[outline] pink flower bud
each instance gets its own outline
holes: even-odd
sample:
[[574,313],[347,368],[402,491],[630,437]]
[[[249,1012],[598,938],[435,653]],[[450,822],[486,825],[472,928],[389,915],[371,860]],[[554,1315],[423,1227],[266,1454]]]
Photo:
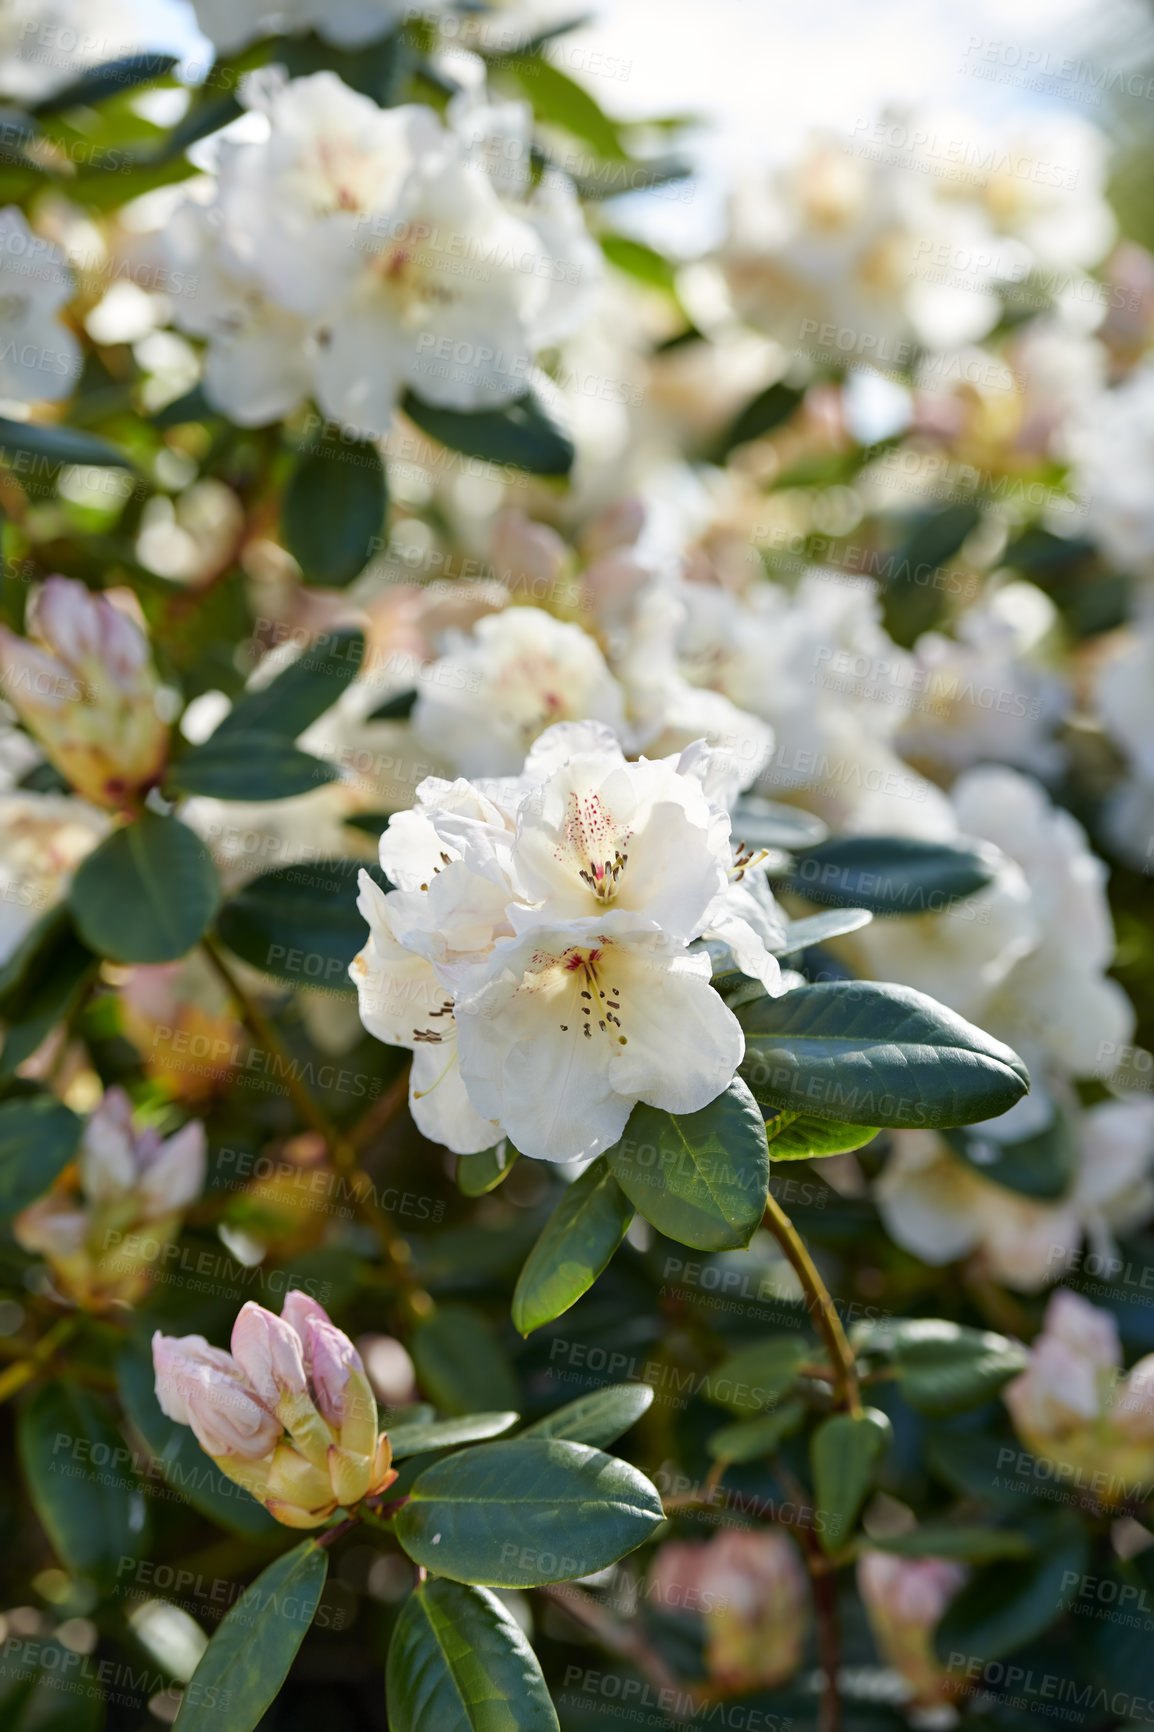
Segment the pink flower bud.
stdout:
[[300,1341],[306,1371],[310,1370],[309,1349],[307,1334],[308,1323],[312,1320],[327,1324],[331,1322],[326,1311],[319,1303],[298,1289],[292,1289],[286,1294],[282,1307],[282,1320],[294,1330]]
[[84,584],[61,577],[49,577],[29,608],[27,639],[0,626],[0,674],[7,697],[52,760],[79,793],[97,805],[118,809],[131,805],[159,779],[167,759],[169,729],[157,712],[158,681],[150,662],[147,642],[138,626],[105,595],[91,593]]
[[248,1300],[235,1320],[231,1338],[233,1357],[265,1406],[274,1412],[285,1395],[292,1397],[308,1396],[308,1389],[299,1336],[290,1325],[254,1302]]
[[86,1124],[78,1160],[83,1190],[89,1200],[96,1203],[115,1201],[134,1190],[137,1178],[136,1137],[133,1128],[131,1106],[124,1089],[113,1087],[108,1090]]
[[907,1680],[913,1701],[927,1707],[949,1700],[952,1680],[935,1656],[931,1634],[968,1575],[965,1565],[934,1557],[908,1558],[877,1551],[865,1551],[858,1562],[858,1584],[877,1645],[884,1659]]
[[703,1616],[707,1632],[706,1650],[710,1676],[730,1688],[771,1686],[787,1679],[800,1665],[810,1597],[808,1580],[795,1545],[781,1533],[731,1530],[706,1543],[676,1543],[662,1547],[650,1574],[647,1595],[668,1609]]
[[202,1448],[215,1459],[236,1456],[247,1461],[258,1461],[269,1455],[282,1435],[283,1426],[261,1401],[227,1352],[211,1347],[202,1335],[168,1338],[158,1331],[152,1339],[158,1403],[169,1418],[191,1426]]
[[191,1120],[172,1136],[157,1145],[151,1159],[142,1163],[143,1171],[137,1189],[145,1207],[145,1218],[155,1218],[186,1208],[200,1195],[204,1185],[206,1166],[206,1135],[203,1123]]

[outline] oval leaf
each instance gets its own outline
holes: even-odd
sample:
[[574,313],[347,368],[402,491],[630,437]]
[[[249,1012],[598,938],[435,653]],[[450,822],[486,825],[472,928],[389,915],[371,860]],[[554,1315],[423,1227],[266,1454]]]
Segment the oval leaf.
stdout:
[[478,1413],[443,1421],[413,1422],[389,1430],[392,1459],[449,1448],[493,1438],[510,1429],[520,1416],[515,1411],[502,1411],[489,1413]]
[[910,988],[866,982],[834,981],[795,988],[780,997],[759,999],[737,1012],[746,1032],[746,1055],[740,1070],[762,1107],[800,1111],[819,1117],[879,1126],[942,1128],[1000,1116],[1029,1090],[1028,1072],[1016,1053],[927,996]]
[[631,1428],[652,1404],[654,1393],[650,1385],[643,1383],[614,1385],[579,1398],[526,1427],[520,1437],[556,1437],[599,1448],[613,1442]]
[[459,1156],[456,1173],[458,1187],[465,1196],[474,1197],[488,1194],[504,1181],[520,1154],[506,1137],[488,1150]]
[[716,1460],[743,1463],[774,1453],[784,1439],[799,1428],[808,1412],[805,1404],[797,1399],[783,1403],[772,1412],[723,1427],[708,1439],[707,1452]]
[[871,1141],[878,1133],[878,1128],[817,1118],[810,1115],[771,1111],[767,1116],[766,1125],[771,1161],[810,1159],[856,1150]]
[[394,1629],[388,1653],[386,1684],[390,1732],[511,1732],[559,1732],[557,1719],[537,1658],[519,1625],[499,1599],[485,1589],[434,1578],[422,1583],[407,1600]]
[[829,1417],[818,1427],[811,1441],[811,1462],[814,1481],[818,1535],[823,1549],[830,1553],[840,1551],[848,1544],[856,1519],[891,1436],[890,1420],[876,1408],[857,1415],[842,1413]]
[[182,793],[236,801],[268,801],[296,797],[338,778],[339,772],[335,766],[301,750],[279,735],[268,733],[236,733],[219,740],[216,735],[186,755],[171,770],[170,781]]
[[[269,976],[297,986],[321,986],[331,992],[353,995],[356,991],[348,977],[349,964],[365,942],[365,923],[356,906],[358,863],[337,858],[278,868],[251,881],[224,905],[217,926],[223,940],[236,955]],[[386,882],[377,867],[364,868],[382,885]]]
[[502,408],[469,413],[427,404],[408,391],[402,401],[402,410],[422,431],[448,448],[500,465],[509,464],[533,474],[566,475],[574,464],[575,445],[554,416],[554,393],[541,386]]
[[483,1445],[448,1457],[429,1467],[418,1477],[396,1521],[396,1536],[408,1555],[425,1568],[458,1581],[491,1587],[524,1588],[586,1575],[606,1567],[639,1546],[665,1518],[657,1489],[632,1466],[586,1446],[556,1439],[528,1438]]
[[100,1401],[88,1390],[65,1380],[41,1385],[19,1412],[17,1439],[25,1483],[38,1516],[59,1558],[70,1570],[108,1585],[116,1580],[117,1565],[125,1555],[141,1555],[147,1532],[145,1501],[134,1471],[131,1452]]
[[1077,1175],[1079,1150],[1068,1115],[1057,1109],[1049,1124],[1032,1136],[1006,1141],[995,1139],[979,1126],[947,1132],[945,1139],[956,1154],[984,1178],[1022,1195],[1044,1201],[1055,1201],[1069,1191]]
[[270,1564],[244,1592],[226,1616],[205,1651],[187,1687],[175,1724],[183,1732],[221,1732],[222,1722],[233,1732],[252,1732],[279,1691],[315,1615],[327,1575],[328,1552],[309,1538]]
[[52,1094],[18,1097],[0,1104],[0,1218],[22,1210],[46,1192],[75,1155],[83,1126],[78,1116]]
[[133,469],[132,461],[126,454],[106,440],[64,425],[46,425],[0,418],[0,459],[10,463],[14,456],[29,456],[43,460],[52,466],[74,465],[88,467],[111,467]]
[[566,1191],[522,1268],[513,1297],[512,1314],[515,1327],[524,1336],[565,1312],[586,1292],[608,1264],[629,1227],[635,1211],[611,1173],[606,1156],[595,1161]]
[[379,449],[369,442],[340,443],[324,442],[305,449],[300,454],[283,496],[281,520],[285,545],[300,566],[306,582],[342,589],[360,574],[379,545],[387,504],[385,473]]
[[308,644],[297,657],[263,688],[244,693],[214,731],[210,744],[238,735],[273,733],[290,740],[296,739],[336,702],[360,670],[366,642],[360,630],[347,629],[328,633]]
[[910,1405],[929,1415],[945,1415],[977,1406],[993,1398],[1003,1386],[1025,1368],[1028,1357],[1024,1347],[998,1334],[964,1327],[941,1319],[921,1319],[899,1324],[892,1349],[901,1391]]
[[664,1235],[697,1249],[721,1250],[747,1246],[763,1217],[769,1176],[768,1153],[763,1119],[747,1086],[737,1077],[724,1093],[696,1114],[677,1116],[641,1103],[632,1110],[623,1139],[606,1154],[614,1178],[636,1209]]
[[940,912],[958,900],[971,895],[991,884],[997,868],[997,852],[988,844],[943,843],[911,837],[836,837],[809,850],[795,865],[789,884],[790,890],[812,902],[839,907],[857,906],[879,915],[921,915]]
[[798,1378],[798,1367],[806,1361],[814,1350],[805,1340],[795,1336],[780,1336],[750,1343],[728,1356],[710,1377],[707,1395],[710,1400],[740,1415],[765,1412],[793,1387]]
[[221,892],[216,867],[203,843],[184,823],[149,811],[114,833],[81,863],[73,881],[69,899],[80,936],[98,953],[124,963],[156,963],[180,959],[198,942],[216,912]]

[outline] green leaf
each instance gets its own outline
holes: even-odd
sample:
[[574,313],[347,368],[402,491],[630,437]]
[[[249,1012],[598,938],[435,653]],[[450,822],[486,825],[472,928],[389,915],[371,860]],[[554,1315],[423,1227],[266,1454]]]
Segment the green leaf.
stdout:
[[810,848],[824,841],[829,833],[827,825],[820,819],[802,809],[747,793],[739,798],[734,808],[732,820],[732,832],[735,842],[742,842],[752,847],[791,850]]
[[372,712],[367,719],[371,721],[392,721],[407,720],[413,712],[419,696],[417,687],[401,692],[387,699]]
[[296,986],[323,986],[327,991],[354,995],[355,989],[348,977],[348,966],[366,941],[366,926],[356,904],[358,870],[365,869],[379,884],[386,882],[377,867],[359,867],[356,861],[333,859],[277,868],[249,882],[222,907],[217,926],[224,943],[241,959],[270,976]]
[[813,1350],[807,1342],[795,1336],[778,1336],[747,1344],[726,1357],[709,1379],[708,1399],[739,1415],[764,1413],[793,1388],[797,1380],[799,1366],[806,1362]]
[[578,1398],[528,1426],[520,1433],[521,1437],[555,1437],[599,1448],[613,1442],[631,1428],[651,1406],[654,1392],[649,1384],[635,1383],[610,1386]]
[[547,124],[557,126],[590,145],[599,157],[610,160],[625,160],[627,153],[622,142],[619,124],[608,117],[587,90],[542,56],[524,59],[508,59],[502,66],[517,80],[537,119]]
[[35,112],[42,115],[66,113],[77,108],[91,108],[113,96],[118,96],[169,76],[178,63],[178,57],[171,54],[147,51],[128,55],[91,67],[76,80],[35,104]]
[[1027,1560],[1001,1559],[978,1568],[946,1610],[934,1634],[934,1648],[947,1663],[951,1653],[963,1653],[967,1659],[980,1656],[985,1663],[1013,1652],[1043,1633],[1072,1604],[1084,1580],[1089,1558],[1089,1540],[1075,1517],[1054,1523],[1045,1549]]
[[698,1113],[677,1116],[641,1103],[632,1110],[623,1138],[606,1155],[614,1178],[636,1209],[664,1235],[697,1249],[724,1250],[747,1245],[762,1220],[770,1175],[764,1121],[749,1090],[737,1077],[722,1094]]
[[877,1409],[866,1409],[861,1415],[838,1413],[824,1420],[813,1435],[810,1450],[815,1492],[816,1526],[822,1548],[829,1553],[840,1551],[847,1545],[878,1464],[893,1434],[889,1419]]
[[528,1438],[484,1445],[452,1455],[430,1466],[417,1479],[395,1522],[396,1538],[414,1562],[451,1579],[485,1586],[524,1588],[590,1574],[615,1562],[645,1541],[665,1518],[657,1489],[632,1466],[586,1446],[556,1439]]
[[886,583],[883,592],[883,622],[890,636],[905,649],[911,647],[918,637],[938,624],[946,609],[946,587],[934,579],[936,571],[954,555],[981,520],[981,508],[972,501],[960,501],[924,516],[888,562]]
[[558,1732],[558,1722],[537,1658],[519,1625],[497,1597],[484,1588],[464,1586],[435,1577],[419,1585],[406,1602],[394,1628],[389,1647],[386,1680],[388,1720],[391,1732],[500,1732]]
[[24,1480],[36,1512],[60,1560],[74,1573],[89,1576],[105,1586],[114,1582],[120,1559],[142,1554],[147,1532],[145,1501],[134,1470],[130,1451],[99,1400],[87,1389],[62,1379],[39,1386],[18,1414],[17,1439]]
[[180,959],[199,941],[217,909],[221,890],[215,864],[201,840],[180,821],[149,811],[112,834],[80,864],[73,880],[69,900],[80,936],[98,953],[124,963],[157,963]]
[[739,1421],[721,1428],[708,1439],[707,1450],[712,1458],[734,1463],[743,1463],[773,1454],[785,1438],[800,1428],[808,1410],[802,1401],[790,1400],[782,1403],[773,1411],[757,1417]]
[[238,801],[268,801],[294,797],[339,778],[336,766],[299,749],[280,734],[231,731],[223,737],[215,735],[189,752],[171,768],[169,780],[180,793]]
[[856,1347],[890,1354],[896,1367],[900,1390],[911,1406],[928,1415],[944,1415],[975,1407],[993,1398],[1006,1383],[1024,1369],[1029,1358],[1024,1347],[996,1333],[965,1327],[943,1319],[916,1319],[857,1326],[850,1334]]
[[456,1176],[458,1186],[464,1196],[475,1197],[488,1194],[503,1182],[520,1156],[508,1138],[503,1138],[490,1149],[458,1157]]
[[385,471],[380,453],[375,444],[323,442],[301,450],[282,499],[281,522],[284,544],[299,564],[306,582],[334,588],[346,588],[361,572],[380,545],[387,506]]
[[878,1128],[823,1119],[785,1111],[773,1113],[771,1109],[766,1122],[770,1161],[811,1159],[855,1150],[870,1142],[878,1133]]
[[75,1010],[96,974],[100,962],[76,934],[67,902],[55,906],[28,935],[24,945],[10,958],[0,1016],[6,1024],[0,1061],[0,1080],[14,1076],[19,1066],[39,1048],[48,1035]]
[[556,418],[558,405],[554,404],[554,393],[541,386],[499,409],[468,413],[425,404],[410,391],[402,398],[401,409],[418,428],[446,447],[500,465],[511,465],[532,474],[560,476],[569,474],[576,453],[572,440]]
[[75,1155],[83,1127],[81,1119],[55,1096],[46,1094],[18,1097],[0,1104],[0,1216],[7,1217],[21,1210],[44,1194]]
[[314,1617],[327,1576],[328,1553],[310,1537],[273,1562],[256,1579],[231,1608],[206,1649],[184,1693],[175,1724],[181,1732],[219,1732],[225,1723],[229,1732],[253,1732],[281,1688]]
[[715,460],[721,462],[737,446],[764,436],[786,422],[798,408],[804,396],[804,391],[779,381],[772,384],[757,395],[741,410],[720,440],[715,453]]
[[746,1055],[740,1071],[762,1107],[792,1110],[843,1121],[909,1128],[941,1128],[1000,1116],[1028,1091],[1028,1074],[1018,1054],[922,993],[895,985],[835,981],[795,988],[780,997],[760,999],[737,1012],[746,1032]]
[[333,706],[358,673],[363,657],[366,639],[360,630],[342,629],[324,635],[306,646],[298,657],[261,689],[244,693],[211,736],[214,743],[239,735],[273,733],[293,741]]
[[222,1474],[212,1459],[202,1450],[190,1428],[166,1417],[155,1396],[155,1374],[150,1350],[128,1346],[117,1359],[118,1394],[127,1417],[153,1457],[165,1481],[194,1508],[221,1527],[244,1536],[266,1538],[279,1531],[279,1524],[248,1492]]
[[64,425],[51,425],[0,418],[0,459],[10,464],[15,457],[26,456],[43,460],[52,468],[70,465],[133,469],[132,459],[108,441]]
[[939,1522],[922,1524],[911,1530],[882,1537],[871,1536],[868,1541],[869,1548],[905,1557],[931,1557],[955,1559],[977,1564],[1008,1558],[1022,1558],[1030,1555],[1037,1549],[1034,1541],[1028,1534],[1006,1528],[953,1525]]
[[874,915],[867,909],[848,907],[843,909],[833,909],[799,920],[787,922],[784,940],[772,947],[775,955],[788,956],[806,948],[855,931],[871,923]]
[[467,1304],[445,1304],[417,1324],[409,1344],[417,1370],[420,1387],[444,1412],[461,1416],[485,1409],[495,1402],[510,1410],[519,1403],[519,1386],[493,1329],[485,1315]]
[[444,1421],[433,1420],[401,1425],[388,1431],[393,1459],[444,1449],[455,1448],[465,1444],[487,1440],[506,1432],[520,1417],[515,1411],[476,1413]]
[[522,1267],[513,1296],[512,1315],[515,1327],[524,1337],[568,1310],[592,1285],[606,1267],[627,1232],[635,1211],[611,1172],[608,1160],[604,1155],[590,1165],[565,1192]]
[[600,244],[607,260],[618,269],[641,282],[671,295],[676,295],[676,268],[673,263],[649,245],[627,236],[614,234],[601,234]]
[[1055,1201],[1069,1191],[1077,1175],[1079,1155],[1077,1142],[1068,1115],[1056,1108],[1049,1124],[1032,1136],[1003,1142],[978,1129],[947,1131],[945,1138],[952,1150],[980,1176],[1019,1194],[1044,1201]]
[[836,837],[808,850],[794,866],[788,889],[809,901],[839,907],[857,906],[880,916],[911,916],[938,913],[991,884],[997,869],[997,854],[990,846],[928,841],[913,837]]

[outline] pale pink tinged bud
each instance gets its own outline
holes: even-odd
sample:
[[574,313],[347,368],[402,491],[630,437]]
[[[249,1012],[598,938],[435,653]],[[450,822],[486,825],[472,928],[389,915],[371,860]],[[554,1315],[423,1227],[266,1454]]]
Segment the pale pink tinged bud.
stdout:
[[108,1090],[86,1124],[78,1159],[82,1187],[87,1198],[96,1203],[117,1201],[135,1189],[139,1175],[130,1101],[122,1088],[114,1087]]
[[146,1218],[154,1218],[188,1207],[202,1193],[206,1171],[206,1135],[203,1122],[191,1121],[161,1144],[138,1182],[138,1191],[144,1203]]
[[938,1558],[907,1558],[866,1550],[858,1561],[858,1585],[881,1656],[907,1680],[914,1702],[927,1707],[950,1699],[953,1681],[937,1659],[932,1642],[933,1631],[969,1573],[960,1563]]
[[1057,1338],[1075,1355],[1098,1366],[1113,1368],[1120,1365],[1122,1356],[1116,1320],[1111,1313],[1093,1305],[1068,1289],[1058,1289],[1051,1295],[1043,1322],[1042,1338]]
[[156,711],[158,684],[142,629],[105,595],[90,593],[83,584],[57,576],[47,579],[28,611],[29,645],[0,632],[0,652],[7,696],[47,753],[77,791],[98,805],[120,810],[158,780],[167,758],[168,728]]
[[1129,1441],[1139,1443],[1154,1443],[1154,1355],[1148,1355],[1134,1365],[1125,1379],[1111,1408],[1109,1417],[1112,1427],[1125,1436]]
[[162,1410],[173,1420],[190,1425],[203,1449],[213,1457],[236,1456],[253,1462],[267,1456],[282,1436],[283,1426],[259,1399],[229,1354],[210,1346],[201,1335],[170,1339],[157,1332],[153,1338],[153,1356],[156,1375],[156,1394]]
[[309,1395],[302,1355],[300,1338],[286,1322],[252,1301],[247,1301],[235,1320],[231,1338],[233,1357],[265,1405],[274,1412],[285,1396],[295,1398]]
[[327,1324],[331,1322],[326,1311],[319,1303],[298,1289],[292,1289],[286,1295],[282,1305],[282,1318],[296,1333],[300,1341],[306,1372],[309,1368],[307,1329],[308,1323],[312,1320]]
[[645,525],[647,511],[644,503],[638,496],[629,496],[604,509],[589,523],[580,538],[579,545],[585,561],[593,561],[619,549],[634,546]]
[[1028,1367],[1004,1390],[1004,1397],[1017,1430],[1025,1440],[1055,1439],[1096,1419],[1102,1407],[1102,1366],[1071,1351],[1069,1347],[1056,1337],[1043,1335],[1032,1346]]
[[706,1622],[709,1675],[730,1687],[772,1686],[787,1679],[800,1665],[809,1614],[809,1582],[795,1546],[784,1534],[732,1530],[705,1544],[675,1544],[663,1547],[650,1574],[646,1596],[666,1609],[700,1615]]
[[491,558],[497,575],[515,590],[519,583],[553,584],[566,566],[569,556],[566,545],[559,535],[547,525],[535,522],[518,510],[506,510],[497,518],[492,535]]

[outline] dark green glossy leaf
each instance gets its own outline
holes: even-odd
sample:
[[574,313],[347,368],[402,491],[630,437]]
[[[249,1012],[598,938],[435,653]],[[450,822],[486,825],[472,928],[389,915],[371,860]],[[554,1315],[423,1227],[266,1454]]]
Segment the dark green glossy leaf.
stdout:
[[980,1176],[1019,1194],[1044,1201],[1055,1201],[1069,1191],[1077,1175],[1079,1155],[1077,1142],[1068,1115],[1057,1109],[1049,1124],[1032,1136],[1003,1142],[976,1128],[948,1131],[945,1138],[952,1149]]
[[946,610],[947,587],[936,573],[959,549],[981,520],[981,509],[974,501],[959,501],[925,515],[889,560],[882,598],[884,624],[890,636],[903,647],[910,648],[922,634],[938,624]]
[[769,1171],[764,1121],[748,1088],[736,1077],[727,1090],[700,1112],[677,1116],[641,1103],[633,1109],[622,1140],[606,1155],[614,1178],[635,1208],[664,1235],[697,1249],[722,1250],[747,1245],[763,1218]]
[[1046,1546],[1030,1559],[1002,1559],[978,1567],[948,1607],[934,1634],[934,1647],[947,1664],[952,1653],[964,1655],[966,1662],[979,1656],[984,1664],[1011,1653],[1047,1630],[1076,1598],[1089,1561],[1089,1538],[1073,1517],[1053,1523]]
[[56,1553],[68,1569],[106,1585],[114,1582],[121,1558],[141,1555],[147,1535],[146,1508],[129,1449],[103,1404],[89,1390],[61,1379],[38,1387],[19,1412],[17,1438],[24,1480],[37,1515]]
[[310,1537],[267,1566],[230,1609],[204,1653],[186,1689],[176,1723],[180,1732],[220,1732],[224,1723],[230,1732],[253,1732],[281,1688],[314,1617],[327,1576],[328,1553]]
[[419,694],[415,687],[401,692],[387,699],[370,714],[368,721],[391,721],[408,719],[416,704]]
[[26,456],[42,460],[53,467],[68,465],[132,469],[132,461],[124,452],[106,440],[61,424],[50,425],[0,418],[0,460],[11,463],[15,457]]
[[772,384],[762,391],[741,410],[720,441],[715,455],[716,461],[722,461],[735,447],[763,436],[785,423],[794,413],[804,397],[804,391],[779,381]]
[[364,655],[365,639],[361,630],[344,629],[323,635],[305,647],[300,655],[263,688],[243,694],[212,735],[213,742],[254,733],[274,733],[293,741],[332,706],[357,676]]
[[799,1111],[844,1122],[911,1128],[939,1128],[1000,1116],[1028,1091],[1028,1073],[1017,1054],[927,996],[908,988],[867,982],[826,982],[793,989],[780,997],[760,999],[737,1012],[746,1032],[746,1056],[740,1070],[762,1107]]
[[808,850],[795,865],[788,888],[814,903],[865,909],[880,916],[913,916],[941,912],[955,902],[981,890],[992,882],[997,868],[997,853],[987,845],[935,842],[911,837],[837,837]]
[[294,797],[337,779],[339,772],[335,766],[301,750],[280,734],[231,731],[223,736],[214,736],[186,754],[171,770],[169,781],[181,793],[238,801],[268,801]]
[[877,1409],[868,1408],[860,1414],[837,1413],[824,1420],[813,1435],[810,1452],[815,1491],[816,1527],[821,1545],[829,1553],[839,1552],[848,1544],[860,1509],[873,1482],[878,1464],[893,1434],[889,1419]]
[[1028,1356],[1023,1346],[995,1333],[962,1326],[947,1320],[928,1318],[890,1321],[854,1327],[850,1337],[858,1347],[888,1354],[896,1367],[900,1390],[910,1405],[929,1415],[943,1415],[975,1407],[993,1398],[1008,1381],[1025,1368]]
[[360,868],[355,860],[310,861],[273,870],[248,883],[222,907],[217,925],[222,939],[237,956],[272,977],[296,986],[321,986],[327,991],[351,995],[356,991],[348,977],[348,966],[366,941],[366,926],[356,904],[358,870],[365,869],[382,885],[385,879],[377,867]]
[[1027,1557],[1036,1550],[1035,1542],[1030,1535],[1013,1529],[955,1525],[938,1522],[927,1522],[907,1531],[869,1539],[869,1547],[899,1556],[952,1558],[972,1563],[984,1563],[999,1559]]
[[216,912],[221,891],[215,865],[203,842],[180,821],[148,811],[107,838],[78,868],[68,897],[80,936],[98,953],[124,963],[157,963],[180,959],[199,941]]
[[5,970],[0,1013],[5,1025],[0,1066],[0,1078],[13,1077],[19,1066],[37,1050],[53,1029],[71,1015],[95,976],[100,962],[77,935],[66,901],[49,910],[12,955]]
[[80,107],[93,107],[113,96],[118,96],[168,76],[178,63],[178,58],[170,54],[149,51],[125,56],[92,67],[75,80],[35,105],[38,114],[61,114]]
[[408,391],[402,401],[402,410],[423,432],[447,447],[498,465],[510,465],[536,475],[568,475],[576,451],[568,434],[559,423],[552,393],[540,388],[499,409],[468,413],[428,405]]
[[608,1566],[640,1545],[665,1518],[657,1489],[636,1469],[597,1450],[559,1439],[528,1438],[477,1446],[439,1461],[420,1474],[396,1520],[396,1538],[414,1561],[439,1574],[481,1586],[523,1588],[585,1575]]
[[462,1445],[491,1439],[509,1430],[520,1416],[512,1411],[469,1414],[456,1419],[419,1421],[388,1428],[393,1459],[444,1449],[456,1448]]
[[646,1383],[611,1385],[579,1398],[526,1427],[519,1435],[523,1437],[557,1437],[599,1448],[613,1442],[631,1428],[652,1405],[653,1389]]
[[728,1356],[710,1377],[707,1395],[710,1400],[741,1416],[765,1413],[795,1386],[798,1376],[798,1367],[807,1361],[814,1349],[799,1336],[776,1336],[749,1343]]
[[497,1597],[487,1590],[433,1577],[416,1588],[403,1607],[390,1640],[386,1679],[388,1718],[392,1732],[555,1732],[559,1726],[537,1658],[519,1625]]
[[52,1094],[17,1097],[0,1104],[0,1217],[17,1213],[44,1194],[75,1155],[83,1127],[78,1116]]
[[607,1157],[603,1156],[591,1164],[565,1192],[523,1266],[513,1295],[512,1314],[515,1327],[525,1336],[568,1310],[592,1285],[610,1261],[633,1220],[634,1209],[613,1176]]
[[456,1175],[458,1187],[465,1196],[474,1197],[488,1194],[505,1180],[519,1156],[518,1152],[506,1137],[491,1148],[477,1153],[461,1155],[458,1159]]
[[384,463],[376,446],[367,442],[348,443],[326,442],[303,448],[283,495],[281,521],[285,545],[299,564],[306,582],[341,589],[354,581],[380,546],[387,504]]

